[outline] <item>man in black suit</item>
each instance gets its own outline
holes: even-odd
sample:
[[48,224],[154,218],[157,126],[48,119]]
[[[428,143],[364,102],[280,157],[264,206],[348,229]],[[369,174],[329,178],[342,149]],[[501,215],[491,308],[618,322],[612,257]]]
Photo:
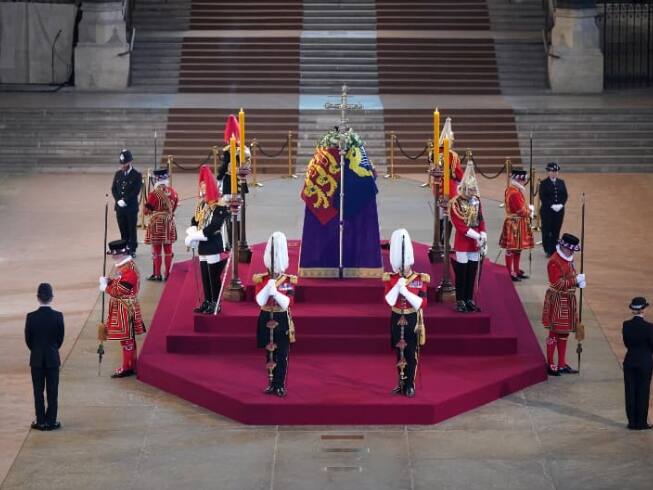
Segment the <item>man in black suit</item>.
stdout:
[[[59,349],[64,341],[64,322],[62,313],[54,310],[50,306],[53,297],[52,286],[47,283],[43,283],[38,286],[37,295],[40,304],[40,308],[28,314],[26,318],[25,337],[26,344],[30,351],[30,363],[35,403],[36,419],[30,427],[37,430],[54,430],[59,429],[61,425],[57,420],[59,372],[60,364]],[[48,407],[46,412],[44,401],[44,389],[46,390]]]
[[137,245],[137,230],[136,232],[139,206],[139,200],[142,182],[142,175],[132,166],[133,158],[132,154],[129,150],[123,149],[120,154],[119,158],[121,169],[115,173],[112,186],[112,194],[116,202],[115,207],[116,217],[122,240],[126,240],[133,256],[135,256]]
[[653,428],[648,422],[648,414],[650,387],[653,369],[653,324],[644,320],[643,311],[649,304],[644,297],[637,297],[632,300],[630,308],[634,318],[623,323],[623,340],[627,350],[623,365],[624,375],[626,411],[628,420],[628,429],[635,430],[645,430]]
[[541,202],[540,214],[541,218],[542,242],[547,258],[556,253],[556,246],[560,237],[560,232],[564,218],[564,207],[567,201],[568,197],[566,186],[564,181],[558,177],[561,166],[554,162],[549,162],[546,167],[548,178],[541,181],[539,188],[539,194]]

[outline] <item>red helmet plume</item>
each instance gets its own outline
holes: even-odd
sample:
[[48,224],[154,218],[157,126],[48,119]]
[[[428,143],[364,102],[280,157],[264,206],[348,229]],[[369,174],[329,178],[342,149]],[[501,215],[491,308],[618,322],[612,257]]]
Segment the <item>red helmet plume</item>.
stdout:
[[200,169],[199,180],[199,187],[203,182],[205,185],[205,195],[204,197],[207,202],[211,203],[219,200],[221,196],[218,188],[216,179],[213,174],[209,165],[202,165]]
[[240,129],[238,120],[234,114],[229,115],[225,126],[224,135],[224,140],[225,144],[229,144],[231,136],[235,137],[237,143],[239,143],[240,133]]

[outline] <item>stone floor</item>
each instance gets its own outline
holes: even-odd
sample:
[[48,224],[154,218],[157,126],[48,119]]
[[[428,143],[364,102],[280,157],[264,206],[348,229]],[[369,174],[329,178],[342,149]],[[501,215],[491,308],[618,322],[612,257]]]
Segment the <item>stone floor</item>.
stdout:
[[[578,233],[580,192],[587,192],[587,301],[583,319],[588,329],[581,375],[556,378],[434,426],[246,427],[133,380],[110,380],[109,372],[119,361],[118,345],[110,345],[98,377],[95,332],[101,313],[96,279],[100,275],[104,197],[110,185],[111,175],[0,175],[0,278],[0,319],[4,337],[0,347],[0,476],[1,489],[145,489],[149,488],[288,489],[522,489],[649,489],[653,480],[653,433],[625,431],[619,333],[628,300],[637,293],[653,297],[650,285],[652,232],[645,225],[640,203],[653,198],[653,175],[575,175],[566,177],[571,196],[565,229]],[[61,432],[43,433],[29,430],[33,409],[26,350],[22,336],[25,313],[35,307],[35,285],[44,280],[54,283],[55,307],[65,313],[67,331],[60,389]],[[292,237],[300,237],[302,209],[298,196],[301,181],[277,179],[252,192],[248,214],[250,242],[260,241],[277,228]],[[395,227],[406,226],[415,240],[430,242],[432,216],[428,191],[417,188],[415,180],[380,181],[379,209],[382,236],[387,237]],[[543,252],[533,251],[533,279],[517,287],[540,340],[546,335],[538,322],[545,288]],[[481,181],[492,245],[496,242],[504,212],[498,206],[505,180]],[[195,175],[177,175],[173,183],[185,198],[177,216],[182,231],[194,207]],[[145,318],[151,319],[162,285],[144,282],[142,296]],[[149,274],[148,250],[142,246],[137,259],[142,271]],[[178,260],[189,256],[182,244],[175,247]],[[110,209],[110,239],[118,234]],[[494,245],[488,255],[494,261],[498,251]],[[620,252],[618,265],[613,257]]]

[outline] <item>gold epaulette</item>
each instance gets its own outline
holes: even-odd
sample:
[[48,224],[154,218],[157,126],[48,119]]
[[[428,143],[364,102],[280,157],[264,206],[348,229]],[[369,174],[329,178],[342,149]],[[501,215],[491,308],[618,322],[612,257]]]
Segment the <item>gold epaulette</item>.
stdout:
[[298,280],[298,277],[295,275],[287,275],[292,285],[293,284],[297,284]]
[[391,277],[391,273],[387,272],[383,272],[382,276],[382,280],[383,282],[387,282],[390,281]]
[[420,273],[421,280],[426,283],[429,283],[430,281],[430,275],[426,273]]
[[253,279],[254,284],[258,284],[262,282],[264,277],[268,274],[266,273],[258,273],[253,275]]

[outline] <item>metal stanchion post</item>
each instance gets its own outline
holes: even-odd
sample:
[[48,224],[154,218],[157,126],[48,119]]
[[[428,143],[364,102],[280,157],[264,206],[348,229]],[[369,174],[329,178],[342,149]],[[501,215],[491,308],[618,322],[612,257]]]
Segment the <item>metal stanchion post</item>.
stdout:
[[257,181],[257,141],[255,137],[251,143],[250,147],[251,147],[252,162],[253,176],[253,180],[252,185],[255,187],[263,187],[263,184]]
[[151,169],[147,167],[146,177],[142,179],[141,186],[141,190],[139,196],[139,209],[140,219],[137,219],[137,227],[145,229],[146,228],[145,219],[145,215],[144,210],[147,199],[148,189],[147,190],[148,185],[151,180]]
[[398,178],[394,170],[395,150],[396,136],[394,131],[390,131],[390,163],[389,172],[384,177],[388,179],[394,179]]
[[442,233],[440,217],[440,202],[442,187],[443,168],[440,164],[440,162],[437,162],[431,166],[429,174],[432,185],[434,197],[434,232],[432,245],[428,252],[429,260],[432,263],[442,263],[444,251],[443,249],[441,237]]
[[[430,163],[427,169],[427,181],[424,183],[419,186],[423,188],[426,187],[432,187],[432,179],[431,166]],[[431,160],[428,156],[428,155],[432,154],[433,150],[433,141],[429,139],[427,142],[427,148],[428,146],[427,155],[427,160]]]
[[289,178],[296,179],[297,175],[293,173],[292,164],[292,132],[290,129],[288,132],[288,174],[283,178]]
[[455,289],[451,282],[450,275],[450,248],[451,226],[448,214],[448,205],[449,201],[448,196],[442,196],[440,202],[440,206],[445,209],[444,226],[443,268],[443,275],[440,283],[436,291],[436,298],[438,302],[447,303],[451,303],[455,301]]
[[229,205],[231,214],[232,230],[232,241],[231,280],[224,292],[224,300],[237,302],[245,300],[245,289],[241,281],[238,276],[239,250],[239,245],[237,240],[238,236],[238,223],[237,218],[242,203],[240,194],[230,194]]
[[238,178],[240,182],[240,195],[242,203],[240,214],[240,227],[238,257],[240,263],[251,263],[252,252],[247,243],[246,234],[246,210],[247,206],[245,189],[247,185],[247,176],[250,172],[249,168],[245,166],[241,166],[238,170]]

